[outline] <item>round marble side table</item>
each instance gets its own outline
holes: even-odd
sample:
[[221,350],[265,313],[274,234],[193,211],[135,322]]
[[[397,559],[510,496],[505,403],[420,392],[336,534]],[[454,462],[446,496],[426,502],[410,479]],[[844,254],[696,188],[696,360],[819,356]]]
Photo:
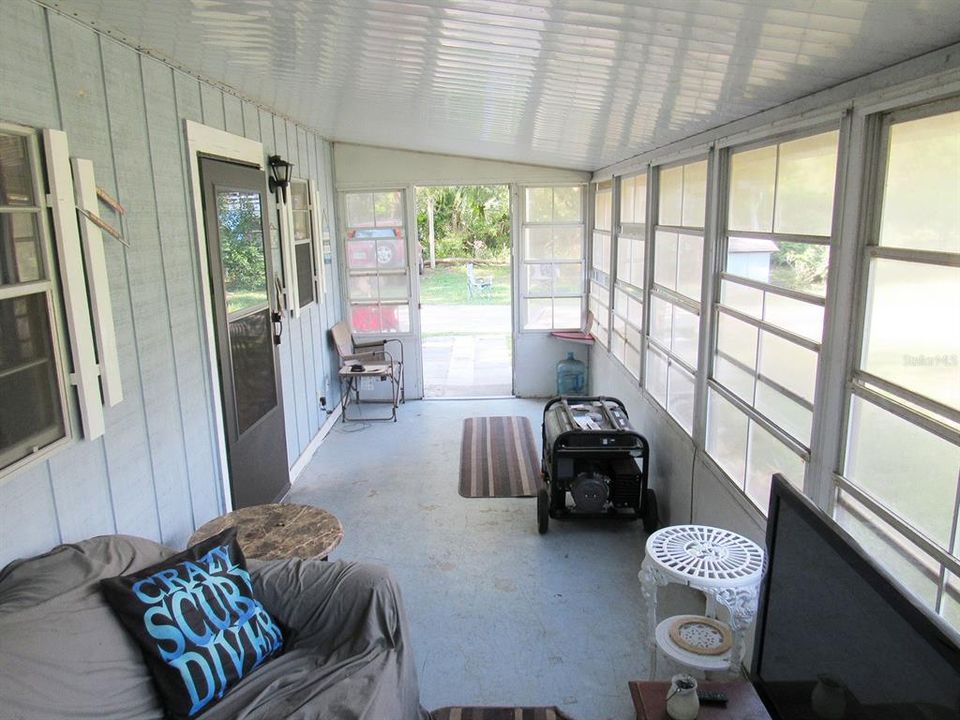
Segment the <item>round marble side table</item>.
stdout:
[[293,504],[266,504],[239,509],[214,519],[203,525],[190,537],[189,544],[193,545],[233,526],[238,528],[237,538],[245,557],[266,560],[319,557],[324,560],[342,541],[343,529],[339,520],[332,513],[317,507]]

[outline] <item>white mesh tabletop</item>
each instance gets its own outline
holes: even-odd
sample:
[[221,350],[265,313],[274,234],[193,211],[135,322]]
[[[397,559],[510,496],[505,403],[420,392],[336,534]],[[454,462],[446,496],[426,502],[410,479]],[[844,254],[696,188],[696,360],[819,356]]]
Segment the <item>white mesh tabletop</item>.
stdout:
[[665,573],[684,583],[707,588],[732,588],[759,584],[763,574],[765,559],[764,551],[754,542],[728,530],[708,526],[694,525],[681,525],[663,528],[650,535],[646,543],[646,562],[651,562]]

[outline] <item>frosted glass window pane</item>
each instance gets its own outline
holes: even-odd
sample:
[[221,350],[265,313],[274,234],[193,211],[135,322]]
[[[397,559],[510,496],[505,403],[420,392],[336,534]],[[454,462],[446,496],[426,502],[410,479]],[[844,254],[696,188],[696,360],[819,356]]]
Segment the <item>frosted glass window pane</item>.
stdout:
[[617,287],[614,292],[614,306],[617,313],[626,318],[626,312],[628,296],[624,291]]
[[292,209],[295,211],[307,210],[309,206],[308,193],[308,186],[307,182],[292,180],[289,187],[292,205]]
[[546,187],[538,188],[525,188],[525,222],[546,223],[550,223],[553,219],[553,193],[552,188]]
[[625,349],[624,364],[627,369],[634,378],[639,379],[640,367],[640,354],[638,350],[628,344]]
[[657,341],[665,348],[671,348],[672,324],[672,305],[664,300],[656,296],[651,296],[650,301],[650,336]]
[[705,221],[705,211],[707,176],[707,163],[705,160],[684,166],[683,181],[683,192],[682,225],[688,227],[703,228]]
[[630,325],[628,325],[626,332],[627,341],[636,348],[640,348],[641,344],[641,339],[642,337],[640,331],[636,328]]
[[870,494],[931,539],[948,548],[960,466],[960,448],[857,396],[852,396],[851,403],[845,477],[867,490]]
[[524,325],[525,329],[551,329],[553,326],[552,309],[552,300],[549,298],[532,298],[526,300],[526,320]]
[[809,448],[812,423],[812,412],[761,380],[757,382],[755,408],[780,428]]
[[524,227],[524,258],[527,260],[549,260],[553,259],[553,235],[550,227]]
[[611,240],[610,235],[604,232],[595,231],[593,237],[593,267],[605,273],[609,273],[610,267],[610,250]]
[[787,233],[829,236],[831,232],[837,158],[838,130],[783,143],[779,147],[779,164],[776,195],[774,232]]
[[558,264],[554,266],[555,277],[554,292],[558,294],[580,294],[582,291],[582,274],[580,264]]
[[841,493],[835,511],[835,519],[873,558],[913,593],[930,607],[935,606],[937,591],[936,583],[939,573],[939,568],[932,559],[907,540],[892,527],[846,493]]
[[384,320],[384,332],[391,332],[408,333],[410,330],[409,305],[393,305],[391,306],[383,306]]
[[634,222],[639,224],[646,223],[646,206],[647,184],[647,176],[645,174],[637,176],[634,190]]
[[613,318],[613,330],[620,335],[625,337],[626,329],[626,323],[622,318],[615,315]]
[[639,288],[644,288],[645,250],[645,241],[641,240],[631,239],[629,241],[631,245],[631,280],[632,284]]
[[611,230],[612,192],[608,183],[598,187],[595,196],[595,211],[594,216],[595,228],[606,230]]
[[773,381],[812,403],[813,402],[818,359],[818,354],[814,352],[766,331],[761,331],[760,372]]
[[731,160],[728,213],[728,229],[735,230],[762,232],[771,232],[773,227],[773,215],[776,172],[777,145],[770,146],[733,154]]
[[697,367],[698,354],[699,316],[682,309],[678,306],[674,306],[673,333],[673,340],[672,351],[680,358],[695,368]]
[[634,223],[634,188],[636,180],[635,177],[630,177],[621,179],[620,201],[621,205],[620,210],[620,219],[621,223]]
[[376,225],[379,227],[388,226],[398,226],[402,225],[403,214],[402,209],[401,192],[397,191],[377,193],[374,194],[374,208]]
[[554,222],[580,222],[582,219],[582,188],[578,186],[574,187],[557,187],[553,189],[554,199],[554,211],[553,218]]
[[581,325],[581,302],[580,298],[554,298],[554,327],[560,329],[579,329]]
[[628,318],[629,322],[637,326],[642,326],[643,316],[643,308],[642,301],[636,299],[631,296],[628,300]]
[[944,618],[951,627],[955,630],[960,630],[960,577],[952,574],[948,574],[947,584],[943,599],[941,613]]
[[724,313],[719,313],[718,317],[717,346],[718,351],[738,361],[749,368],[756,370],[756,361],[758,337],[758,329],[751,325]]
[[554,255],[556,259],[560,259],[581,260],[583,253],[583,226],[570,226],[568,227],[553,227],[553,233]]
[[359,334],[368,333],[379,333],[381,330],[381,314],[377,305],[353,305],[351,308],[351,326],[354,331]]
[[662,407],[666,408],[667,402],[667,360],[662,354],[649,348],[646,354],[646,364],[645,387]]
[[348,282],[349,290],[349,295],[352,300],[373,300],[377,299],[378,286],[377,283],[377,277],[373,275],[357,276],[351,275]]
[[617,244],[616,261],[616,275],[618,279],[627,282],[632,282],[630,275],[631,271],[630,258],[630,242],[626,238],[620,237]]
[[686,296],[698,302],[700,301],[703,257],[703,237],[680,234],[678,238],[677,273],[677,291]]
[[693,378],[684,370],[672,362],[668,369],[668,411],[687,432],[688,434],[692,434],[694,402],[694,385]]
[[957,210],[960,206],[960,111],[944,114],[891,125],[882,211],[880,245],[937,251],[960,252],[960,217]]
[[654,248],[654,281],[666,288],[676,290],[676,285],[678,239],[677,233],[657,231]]
[[751,421],[749,433],[750,437],[747,463],[746,494],[765,513],[769,504],[769,497],[772,475],[779,472],[793,485],[798,488],[803,487],[804,461],[759,425]]
[[406,299],[407,295],[407,278],[405,274],[391,274],[389,275],[381,275],[379,279],[380,298],[386,300]]
[[706,449],[709,454],[738,487],[743,488],[745,473],[748,424],[748,417],[713,390],[709,390],[708,398]]
[[871,264],[862,366],[866,371],[955,408],[960,408],[960,316],[957,309],[960,296],[960,269],[884,259],[874,259]]
[[770,293],[766,293],[764,309],[764,319],[774,325],[815,341],[820,342],[822,338],[824,315],[824,307],[807,302]]
[[610,340],[610,346],[611,352],[617,360],[623,363],[624,358],[625,342],[623,336],[616,333],[613,333]]
[[373,227],[375,223],[374,215],[373,198],[372,193],[347,193],[345,199],[347,222],[348,227]]
[[726,280],[721,280],[721,300],[722,304],[750,316],[761,318],[763,306],[763,291]]
[[549,264],[528,264],[526,267],[526,291],[528,294],[543,295],[550,295],[552,291],[552,270],[554,266]]
[[683,167],[679,166],[660,170],[659,197],[659,211],[658,224],[680,226],[682,219],[683,185]]
[[755,378],[753,374],[744,370],[739,366],[721,356],[716,356],[714,364],[714,379],[719,383],[749,404],[753,405]]

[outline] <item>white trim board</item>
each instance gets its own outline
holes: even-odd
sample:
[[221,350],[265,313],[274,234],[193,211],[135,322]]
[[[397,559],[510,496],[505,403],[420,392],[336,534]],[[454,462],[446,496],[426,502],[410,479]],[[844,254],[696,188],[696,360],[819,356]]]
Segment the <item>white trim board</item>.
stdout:
[[264,169],[264,151],[261,143],[188,120],[184,120],[193,207],[193,223],[197,243],[200,290],[207,349],[207,369],[210,376],[214,423],[224,513],[233,510],[230,486],[225,431],[222,410],[222,395],[218,367],[217,350],[209,273],[199,165],[199,155],[212,156],[248,164]]
[[338,402],[317,433],[291,467],[290,470],[290,482],[292,487],[296,483],[303,472],[324,440],[339,420],[341,415],[341,406]]

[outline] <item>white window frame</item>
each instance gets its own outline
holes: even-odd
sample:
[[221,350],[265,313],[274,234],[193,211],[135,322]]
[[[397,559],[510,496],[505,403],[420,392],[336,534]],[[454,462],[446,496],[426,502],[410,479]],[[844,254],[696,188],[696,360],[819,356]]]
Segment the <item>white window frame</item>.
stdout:
[[[580,302],[580,312],[581,324],[587,302],[588,285],[585,278],[586,270],[588,245],[586,233],[588,215],[587,211],[590,186],[583,183],[546,183],[519,185],[519,232],[518,243],[520,248],[519,289],[520,300],[518,333],[548,334],[553,332],[581,330],[580,326],[576,327],[558,326],[554,323],[548,328],[526,328],[528,299],[578,298]],[[540,223],[536,222],[527,222],[527,191],[531,189],[545,188],[549,189],[579,187],[581,199],[580,220],[576,221]],[[581,231],[581,253],[579,259],[528,259],[526,255],[525,230],[529,227],[579,227]],[[581,293],[554,293],[548,294],[528,292],[526,285],[527,281],[526,266],[538,264],[560,265],[565,264],[579,264],[581,273]]]
[[[290,260],[290,291],[289,306],[295,317],[306,308],[314,304],[321,305],[323,296],[321,248],[318,227],[317,196],[314,183],[311,179],[292,178],[288,190],[290,199],[287,204],[289,239],[287,244]],[[312,299],[302,305],[300,301],[300,288],[297,250],[300,245],[309,245],[311,249],[311,291]],[[301,240],[296,239],[294,212],[305,212],[307,217],[308,238]],[[293,185],[302,185],[307,204],[302,210],[295,210],[293,200]]]
[[[613,180],[591,183],[592,213],[588,275],[588,308],[593,315],[595,323],[592,333],[596,342],[604,348],[612,349],[611,335],[612,327],[611,309],[612,311],[613,266],[615,261],[614,238],[614,209],[618,203]],[[599,226],[605,215],[598,205],[601,194],[609,194],[609,210],[606,214],[606,227]]]
[[[702,241],[701,264],[701,276],[706,255],[707,229],[715,153],[706,152],[652,166],[648,172],[647,241],[646,246],[647,250],[645,270],[644,310],[646,322],[644,330],[643,377],[644,389],[654,402],[664,410],[689,437],[695,437],[697,418],[697,386],[699,373],[704,366],[702,331],[702,306],[703,286],[701,282],[701,298],[694,300],[676,291],[658,284],[655,275],[657,244],[656,236],[657,230],[701,237]],[[665,225],[660,222],[661,173],[665,170],[700,163],[706,162],[704,223],[700,226]],[[696,366],[692,365],[651,335],[652,323],[652,302],[653,298],[670,304],[672,313],[676,307],[697,317],[698,334]],[[670,372],[675,365],[676,371],[688,376],[693,388],[693,406],[691,410],[690,427],[684,426],[682,420],[670,407]],[[653,351],[666,359],[666,380],[664,403],[650,390],[648,356]],[[671,320],[671,330],[675,330],[676,322]]]
[[[747,418],[747,437],[744,449],[744,478],[732,479],[711,454],[709,437],[704,436],[704,449],[724,475],[762,514],[767,508],[757,504],[746,491],[746,475],[749,469],[750,447],[750,423],[755,424],[783,445],[801,461],[805,470],[811,463],[811,449],[815,432],[814,422],[818,397],[816,388],[810,401],[764,375],[760,368],[761,333],[765,332],[818,355],[815,378],[819,378],[822,359],[823,327],[820,340],[814,340],[780,327],[765,319],[755,317],[723,304],[722,295],[723,282],[757,290],[763,293],[763,304],[767,294],[786,298],[826,308],[826,292],[823,297],[740,276],[726,271],[727,252],[731,236],[763,240],[797,242],[807,245],[833,247],[837,233],[835,218],[841,195],[841,152],[842,132],[837,120],[753,141],[747,144],[726,147],[722,150],[723,194],[721,198],[720,224],[716,240],[717,252],[714,294],[712,300],[713,324],[708,346],[708,365],[706,414],[710,413],[709,392],[716,393]],[[732,156],[737,153],[771,147],[837,130],[837,162],[834,179],[830,235],[800,235],[787,233],[734,230],[728,228],[728,208],[730,204]],[[753,377],[753,399],[748,403],[714,376],[715,364],[720,354],[718,343],[721,315],[754,327],[757,332],[757,346],[753,369],[746,367],[733,357],[721,357]],[[810,439],[805,443],[754,406],[761,381],[811,414]],[[805,480],[802,476],[789,479],[802,488]],[[774,193],[780,177],[774,176]],[[831,256],[829,263],[835,263],[837,258]],[[709,419],[706,424],[709,433]]]
[[[870,270],[875,259],[888,259],[942,267],[960,267],[960,253],[887,247],[879,245],[885,174],[890,128],[898,123],[960,110],[960,95],[948,99],[889,109],[867,117],[868,141],[866,164],[872,174],[865,182],[865,202],[860,214],[861,251],[857,259],[857,277],[853,326],[850,345],[837,465],[832,475],[833,485],[830,493],[828,510],[835,516],[842,505],[842,495],[847,494],[891,529],[893,533],[883,533],[884,541],[918,567],[926,566],[925,572],[936,588],[936,601],[931,610],[938,614],[942,613],[944,596],[949,592],[949,574],[960,579],[960,557],[952,552],[960,553],[960,540],[952,537],[953,550],[941,546],[876,498],[867,490],[843,475],[849,449],[850,418],[854,396],[898,419],[912,424],[954,445],[960,446],[960,411],[861,369],[862,353],[867,334],[867,311],[870,288]],[[960,514],[960,502],[954,502],[953,527],[956,535]],[[848,506],[847,512],[857,512]]]
[[[615,233],[614,250],[612,257],[613,271],[613,293],[610,347],[612,356],[640,383],[642,377],[644,350],[645,310],[646,306],[644,292],[648,284],[646,277],[647,267],[646,258],[648,242],[647,202],[649,170],[645,168],[639,172],[617,178],[613,212]],[[636,180],[642,177],[644,181],[644,211],[643,222],[625,222],[622,215],[623,201],[623,184],[625,180]],[[627,242],[631,259],[634,245],[638,240],[641,244],[643,261],[641,276],[638,283],[621,278],[620,253],[622,243]],[[631,311],[631,301],[639,304],[640,317],[635,320]],[[627,362],[630,351],[636,355],[635,363]]]
[[43,181],[44,173],[36,128],[0,121],[0,132],[26,138],[31,164],[34,195],[38,203],[30,206],[0,206],[4,213],[22,212],[34,214],[37,219],[37,228],[40,235],[42,258],[46,279],[0,287],[0,299],[6,300],[38,294],[44,295],[47,310],[51,337],[52,359],[55,365],[54,374],[57,380],[57,396],[64,427],[64,435],[46,440],[35,437],[18,444],[17,448],[34,445],[35,449],[24,457],[0,469],[0,480],[5,480],[24,468],[47,458],[76,439],[77,431],[73,419],[75,405],[73,393],[66,392],[71,379],[65,368],[69,367],[69,355],[64,318],[61,309],[58,268],[53,253],[53,237],[49,214],[49,205]]

